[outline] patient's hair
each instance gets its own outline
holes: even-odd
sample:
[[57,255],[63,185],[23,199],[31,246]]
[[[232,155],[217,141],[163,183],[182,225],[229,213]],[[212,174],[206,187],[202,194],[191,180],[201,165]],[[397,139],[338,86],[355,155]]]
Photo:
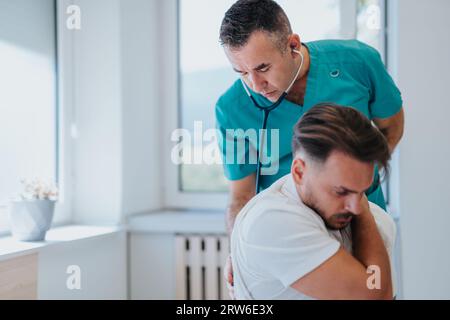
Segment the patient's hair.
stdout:
[[222,21],[220,32],[220,43],[224,46],[234,49],[240,48],[246,45],[252,33],[256,31],[261,31],[266,32],[273,37],[276,46],[283,52],[285,51],[288,37],[292,32],[291,26],[288,18],[284,11],[275,1],[269,0],[239,0],[230,7]]
[[303,115],[294,127],[294,132],[292,146],[294,157],[300,152],[304,152],[311,159],[324,163],[333,151],[340,151],[362,162],[375,163],[381,167],[386,175],[388,171],[388,162],[390,158],[390,154],[386,138],[372,123],[367,117],[360,112],[352,108],[329,103],[322,103],[313,107]]

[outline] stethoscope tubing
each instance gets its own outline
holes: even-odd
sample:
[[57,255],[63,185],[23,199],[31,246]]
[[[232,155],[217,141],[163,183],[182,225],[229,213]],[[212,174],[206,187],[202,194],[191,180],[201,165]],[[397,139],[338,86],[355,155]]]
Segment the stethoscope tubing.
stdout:
[[256,107],[263,111],[263,121],[261,127],[262,129],[259,134],[259,143],[257,143],[257,168],[256,175],[255,192],[257,195],[260,191],[260,180],[262,163],[261,161],[261,157],[265,143],[264,139],[266,135],[265,134],[267,127],[268,118],[271,111],[276,109],[281,103],[287,95],[285,91],[276,102],[272,105],[268,107],[262,107],[257,104],[253,97],[250,97],[254,103]]

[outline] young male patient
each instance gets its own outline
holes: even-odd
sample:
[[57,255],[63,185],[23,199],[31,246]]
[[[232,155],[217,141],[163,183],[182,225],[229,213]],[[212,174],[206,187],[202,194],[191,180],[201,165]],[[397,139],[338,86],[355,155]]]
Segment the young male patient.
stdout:
[[394,290],[391,272],[391,253],[395,238],[395,225],[392,218],[378,206],[368,202],[365,192],[372,186],[375,164],[386,170],[390,156],[388,145],[384,136],[364,115],[352,108],[328,104],[322,104],[314,107],[304,114],[294,128],[293,145],[293,161],[290,173],[277,181],[272,186],[253,198],[238,214],[231,237],[231,255],[234,274],[234,294],[237,299],[392,299]]

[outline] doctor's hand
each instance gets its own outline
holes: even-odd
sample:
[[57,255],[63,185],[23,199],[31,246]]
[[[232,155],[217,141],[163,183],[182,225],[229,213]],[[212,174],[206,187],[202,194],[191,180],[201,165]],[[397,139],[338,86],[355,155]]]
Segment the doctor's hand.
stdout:
[[224,276],[228,290],[229,295],[232,300],[235,300],[234,292],[233,273],[233,269],[232,265],[231,256],[229,255],[226,261],[226,263],[224,269]]

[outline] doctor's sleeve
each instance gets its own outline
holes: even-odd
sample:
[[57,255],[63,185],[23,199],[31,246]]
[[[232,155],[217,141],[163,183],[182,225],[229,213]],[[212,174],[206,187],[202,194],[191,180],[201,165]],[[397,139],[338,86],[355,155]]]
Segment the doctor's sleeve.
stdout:
[[366,45],[364,45],[363,51],[365,64],[368,77],[368,83],[370,94],[369,106],[370,118],[379,118],[384,119],[392,116],[399,112],[403,104],[400,91],[387,71],[385,66],[378,51],[371,47]]
[[241,179],[255,172],[256,172],[256,163],[251,162],[252,156],[252,148],[249,139],[242,130],[237,130],[228,124],[226,120],[226,114],[220,104],[220,99],[216,106],[215,112],[216,116],[216,130],[218,146],[223,163],[224,174],[227,179],[232,181]]

